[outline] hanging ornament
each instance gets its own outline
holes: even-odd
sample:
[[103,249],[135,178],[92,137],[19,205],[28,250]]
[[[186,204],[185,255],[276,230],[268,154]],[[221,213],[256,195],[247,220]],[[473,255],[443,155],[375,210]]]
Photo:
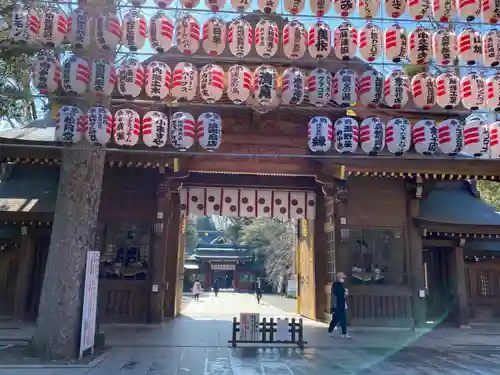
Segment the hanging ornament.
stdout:
[[151,61],[147,66],[145,70],[145,92],[147,96],[153,99],[160,100],[165,99],[169,93],[171,84],[171,80],[172,76],[170,67],[165,63],[161,61]]
[[409,0],[408,3],[408,15],[413,19],[418,21],[429,17],[430,13],[431,0]]
[[116,79],[116,71],[114,66],[112,62],[106,59],[98,59],[93,61],[92,66],[92,73],[91,80],[89,86],[89,91],[95,96],[99,98],[106,96],[110,96],[112,93],[115,85]]
[[174,2],[174,0],[153,0],[156,5],[161,9],[165,9],[171,6]]
[[196,68],[193,64],[185,62],[179,62],[174,68],[172,77],[171,94],[174,99],[184,99],[188,101],[193,100],[196,95],[197,91],[198,79],[198,73]]
[[62,44],[64,40],[65,36],[67,32],[67,22],[65,17],[56,7],[50,7],[42,13],[40,20],[40,24],[39,37],[40,42],[52,48],[56,47]]
[[403,71],[399,70],[394,70],[386,77],[384,87],[384,95],[385,101],[388,106],[392,108],[402,108],[407,104],[408,100],[409,87],[410,85],[408,76]]
[[439,142],[439,147],[441,151],[445,154],[450,156],[454,156],[458,154],[462,151],[464,143],[464,129],[462,124],[459,120],[453,119],[447,119],[439,124],[438,130]]
[[197,124],[197,138],[199,145],[203,148],[208,151],[212,151],[219,148],[221,143],[222,131],[222,122],[221,117],[217,114],[210,112],[203,113],[198,117]]
[[171,19],[170,19],[164,14],[159,12],[153,16],[150,20],[149,25],[149,31],[148,35],[150,43],[152,47],[156,52],[161,53],[167,52],[171,48],[173,40],[173,33],[174,25]]
[[304,99],[305,95],[306,83],[306,77],[304,73],[301,69],[295,68],[287,68],[284,72],[281,78],[282,83],[281,86],[281,102],[286,105],[297,105],[302,103]]
[[411,124],[406,118],[397,117],[390,120],[387,124],[385,136],[386,136],[386,143],[388,151],[396,156],[400,156],[407,152],[411,145],[412,136],[411,131]]
[[117,75],[118,81],[117,85],[118,91],[122,96],[129,98],[135,98],[140,95],[144,82],[144,78],[145,73],[144,69],[142,65],[137,59],[132,58],[123,61],[118,70]]
[[41,95],[47,95],[54,92],[58,89],[61,76],[61,67],[59,61],[54,56],[46,55],[39,55],[36,59],[33,65],[32,70],[33,85],[38,90]]
[[41,15],[35,8],[24,6],[18,3],[17,2],[14,6],[11,18],[10,36],[13,42],[18,43],[35,43],[39,35],[41,26]]
[[500,73],[495,73],[495,74],[487,78],[486,83],[487,91],[486,108],[490,110],[500,111]]
[[324,21],[318,21],[313,24],[309,30],[308,37],[308,49],[309,53],[314,59],[321,60],[325,58],[330,54],[332,41],[332,35],[330,27]]
[[120,21],[116,14],[114,14],[107,12],[105,12],[97,17],[95,24],[95,39],[100,49],[105,50],[115,50],[121,40],[122,34],[122,29]]
[[128,0],[128,2],[132,5],[136,7],[138,7],[142,6],[146,4],[147,0]]
[[185,151],[192,147],[194,143],[196,135],[196,124],[194,118],[191,114],[184,112],[177,112],[170,118],[170,141],[173,147],[181,151]]
[[385,42],[384,41],[385,54],[386,58],[393,62],[398,63],[403,59],[407,58],[407,53],[408,37],[406,29],[398,24],[393,24],[385,30],[384,36]]
[[357,30],[352,24],[348,22],[344,22],[335,29],[334,36],[334,52],[336,57],[340,60],[348,60],[354,58],[357,52],[358,36]]
[[465,122],[464,129],[464,143],[463,152],[471,154],[475,157],[479,157],[483,155],[488,152],[490,139],[489,128],[487,121],[480,116],[472,115],[467,118]]
[[67,59],[63,65],[63,69],[62,84],[63,90],[69,93],[79,95],[83,94],[87,91],[87,87],[89,83],[90,79],[90,69],[89,65],[86,60],[85,60],[74,55]]
[[222,54],[225,48],[226,42],[226,27],[225,22],[221,19],[217,17],[212,17],[205,22],[203,26],[203,40],[202,45],[207,55],[212,56],[217,56]]
[[103,145],[107,144],[110,140],[113,129],[113,118],[110,111],[101,105],[99,105],[90,108],[87,113],[87,121],[86,128],[84,134],[87,141],[92,144],[96,144]]
[[230,52],[237,58],[241,59],[248,55],[251,49],[253,42],[253,31],[252,27],[249,22],[243,19],[236,19],[230,23],[228,31],[228,43]]
[[228,73],[228,79],[227,96],[233,103],[238,104],[242,104],[248,100],[252,92],[252,87],[253,83],[252,72],[247,67],[239,65],[234,65],[229,68]]
[[332,97],[334,102],[338,105],[342,107],[347,107],[355,104],[357,99],[357,76],[354,70],[346,68],[343,68],[335,73],[333,80]]
[[56,116],[55,142],[73,143],[77,143],[81,141],[83,132],[86,126],[87,121],[86,117],[80,109],[74,106],[62,106],[59,110]]
[[431,41],[431,35],[430,31],[426,28],[418,27],[409,33],[409,58],[411,63],[419,65],[427,64],[432,56]]
[[311,9],[313,14],[318,17],[322,17],[328,13],[330,9],[332,4],[332,0],[309,0]]
[[445,109],[451,109],[456,106],[457,106],[460,100],[460,91],[459,80],[455,74],[451,73],[443,73],[436,78],[437,96],[437,104],[441,107]]
[[335,12],[342,17],[347,17],[351,15],[355,12],[356,8],[356,0],[333,0]]
[[436,103],[436,90],[435,81],[433,76],[426,72],[422,72],[414,76],[411,82],[411,90],[414,102],[417,107],[422,109],[427,110],[431,109]]
[[471,73],[463,76],[460,82],[460,88],[462,103],[465,108],[473,110],[476,110],[485,105],[485,82],[484,78],[480,75],[476,73]]
[[405,13],[407,5],[406,0],[384,0],[384,4],[385,10],[387,15],[393,18],[398,18]]
[[436,123],[432,120],[421,120],[414,125],[412,129],[412,134],[413,142],[415,147],[415,151],[420,154],[428,156],[435,154],[438,150],[439,146],[439,142],[438,129]]
[[208,103],[212,104],[221,99],[224,92],[225,82],[225,74],[223,68],[217,65],[209,64],[202,67],[200,71],[200,95],[203,100]]
[[374,69],[369,69],[364,71],[361,75],[358,80],[358,93],[360,101],[362,104],[370,108],[375,108],[381,103],[383,96],[384,77],[380,72]]
[[357,121],[353,118],[348,117],[344,117],[337,120],[334,125],[334,136],[335,150],[342,154],[355,152],[358,146],[358,136],[359,126]]
[[316,116],[311,119],[308,124],[308,143],[309,149],[313,152],[326,152],[330,150],[332,144],[333,136],[333,124],[331,120],[327,117],[321,116]]
[[380,0],[359,0],[359,14],[361,18],[368,20],[375,18],[378,14],[380,7],[381,3]]
[[326,105],[330,102],[333,86],[333,79],[332,74],[328,70],[321,68],[317,68],[311,71],[307,79],[307,86],[308,96],[309,102],[313,105],[317,107],[321,107]]
[[457,57],[457,40],[455,32],[451,30],[445,28],[441,28],[434,32],[432,37],[432,41],[434,56],[437,65],[453,65]]
[[240,12],[243,12],[249,9],[251,5],[251,0],[231,0],[231,4],[233,9]]
[[433,12],[432,12],[435,20],[443,23],[448,22],[454,18],[456,14],[455,0],[432,0]]
[[283,51],[286,57],[293,60],[298,59],[303,57],[307,49],[307,33],[305,28],[303,24],[296,20],[292,20],[291,22],[286,23],[283,29]]
[[73,11],[70,14],[67,21],[67,33],[66,37],[68,42],[72,44],[74,49],[84,49],[89,47],[91,43],[91,32],[93,25],[92,20],[87,12],[79,8],[78,8]]
[[457,7],[459,17],[464,20],[468,22],[474,21],[476,17],[480,16],[481,10],[481,0],[456,0],[456,9]]
[[129,109],[120,109],[115,113],[114,120],[114,139],[115,143],[119,146],[127,146],[131,147],[136,145],[139,139],[141,128],[140,116],[135,110]]
[[259,104],[265,107],[272,106],[278,97],[277,95],[278,83],[278,74],[275,68],[271,66],[266,65],[262,65],[255,69],[254,76],[254,96],[258,104]]
[[185,15],[177,22],[176,27],[176,41],[178,50],[182,53],[186,55],[190,55],[195,54],[198,49],[200,45],[200,25],[194,17],[190,15]]
[[197,7],[200,3],[200,0],[180,0],[180,2],[181,6],[185,8],[190,9]]
[[483,35],[483,44],[482,48],[483,58],[483,62],[485,66],[489,66],[496,67],[500,62],[500,31],[494,28],[490,30]]
[[306,0],[284,0],[283,5],[285,10],[294,16],[298,15],[299,14],[304,10],[306,2]]
[[262,12],[266,14],[276,13],[279,1],[277,0],[258,0],[258,9]]
[[224,8],[226,1],[227,0],[205,0],[205,5],[206,3],[207,8],[214,12],[217,12]]
[[258,55],[264,59],[268,59],[274,56],[278,50],[279,40],[279,33],[277,24],[273,21],[266,19],[261,19],[257,24],[255,30],[255,49]]
[[489,129],[490,135],[490,142],[489,146],[492,156],[496,157],[497,159],[500,155],[500,121],[498,121],[491,123]]
[[377,117],[368,117],[363,120],[360,125],[359,130],[359,140],[362,150],[367,154],[371,156],[376,156],[379,152],[383,150],[385,146],[385,129],[384,125],[381,120]]
[[459,34],[458,37],[459,55],[460,59],[468,65],[474,65],[479,62],[482,54],[482,37],[480,32],[475,30],[471,28],[467,28]]
[[142,138],[144,143],[147,147],[154,148],[158,148],[166,146],[168,135],[169,130],[168,123],[168,117],[164,113],[157,111],[150,111],[143,115],[142,124]]
[[366,23],[361,29],[359,35],[359,45],[360,53],[361,57],[367,61],[372,62],[379,58],[381,54],[382,44],[382,33],[380,28],[376,25],[372,23]]
[[491,24],[497,24],[499,19],[500,19],[500,3],[496,0],[482,0],[482,16],[483,22]]

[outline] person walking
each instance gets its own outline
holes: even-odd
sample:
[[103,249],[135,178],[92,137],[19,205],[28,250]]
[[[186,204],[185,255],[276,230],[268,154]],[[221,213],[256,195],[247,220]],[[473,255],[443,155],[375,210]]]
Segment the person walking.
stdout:
[[346,276],[344,273],[340,272],[336,274],[336,279],[331,288],[332,314],[332,319],[330,323],[328,328],[328,332],[333,332],[338,324],[340,324],[341,330],[341,338],[351,338],[347,333],[347,315],[346,317],[347,309],[347,302],[346,298],[347,294],[347,290],[344,285],[344,283]]
[[262,289],[263,287],[261,278],[260,277],[256,279],[255,286],[256,297],[259,304],[262,298],[262,293],[263,293]]
[[193,296],[195,301],[199,301],[199,297],[202,291],[201,283],[200,283],[198,279],[196,279],[193,285],[192,292],[193,292]]
[[219,288],[219,283],[218,279],[215,279],[215,280],[212,287],[214,292],[216,298],[218,296]]

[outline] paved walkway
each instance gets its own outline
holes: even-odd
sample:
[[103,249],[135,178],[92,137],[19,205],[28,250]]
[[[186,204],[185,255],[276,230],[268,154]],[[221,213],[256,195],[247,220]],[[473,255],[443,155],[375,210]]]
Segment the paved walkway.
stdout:
[[350,374],[373,375],[500,375],[500,336],[496,327],[469,330],[449,329],[438,329],[424,336],[407,330],[352,330],[353,340],[347,340],[328,336],[325,325],[317,322],[306,321],[305,336],[309,343],[306,349],[290,348],[227,347],[231,334],[231,318],[242,312],[258,312],[263,317],[294,317],[294,314],[285,312],[265,302],[258,306],[253,295],[228,293],[221,293],[218,298],[208,295],[203,295],[199,302],[190,302],[184,309],[184,315],[170,322],[158,326],[144,325],[129,326],[117,325],[105,326],[108,344],[113,346],[108,353],[90,366],[67,368],[9,368],[0,366],[0,375],[195,375],[339,375]]

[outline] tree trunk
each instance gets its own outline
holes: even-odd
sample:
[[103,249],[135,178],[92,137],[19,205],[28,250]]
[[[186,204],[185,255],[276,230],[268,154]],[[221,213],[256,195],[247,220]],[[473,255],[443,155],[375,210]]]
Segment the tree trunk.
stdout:
[[83,297],[84,274],[87,251],[93,250],[105,162],[105,150],[87,144],[85,149],[68,148],[63,150],[60,179],[53,223],[50,246],[41,295],[37,321],[37,328],[33,341],[38,354],[48,359],[75,358],[79,348]]

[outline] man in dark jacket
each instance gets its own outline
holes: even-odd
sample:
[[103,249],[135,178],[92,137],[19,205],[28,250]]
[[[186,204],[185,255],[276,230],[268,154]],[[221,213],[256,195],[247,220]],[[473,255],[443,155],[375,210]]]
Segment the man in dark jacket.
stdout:
[[340,272],[336,274],[336,279],[331,288],[332,314],[332,319],[329,325],[328,332],[332,332],[335,328],[337,324],[340,324],[342,332],[341,337],[346,338],[351,338],[347,333],[347,321],[346,317],[347,303],[346,299],[347,291],[344,286],[344,282],[346,277],[344,273]]

